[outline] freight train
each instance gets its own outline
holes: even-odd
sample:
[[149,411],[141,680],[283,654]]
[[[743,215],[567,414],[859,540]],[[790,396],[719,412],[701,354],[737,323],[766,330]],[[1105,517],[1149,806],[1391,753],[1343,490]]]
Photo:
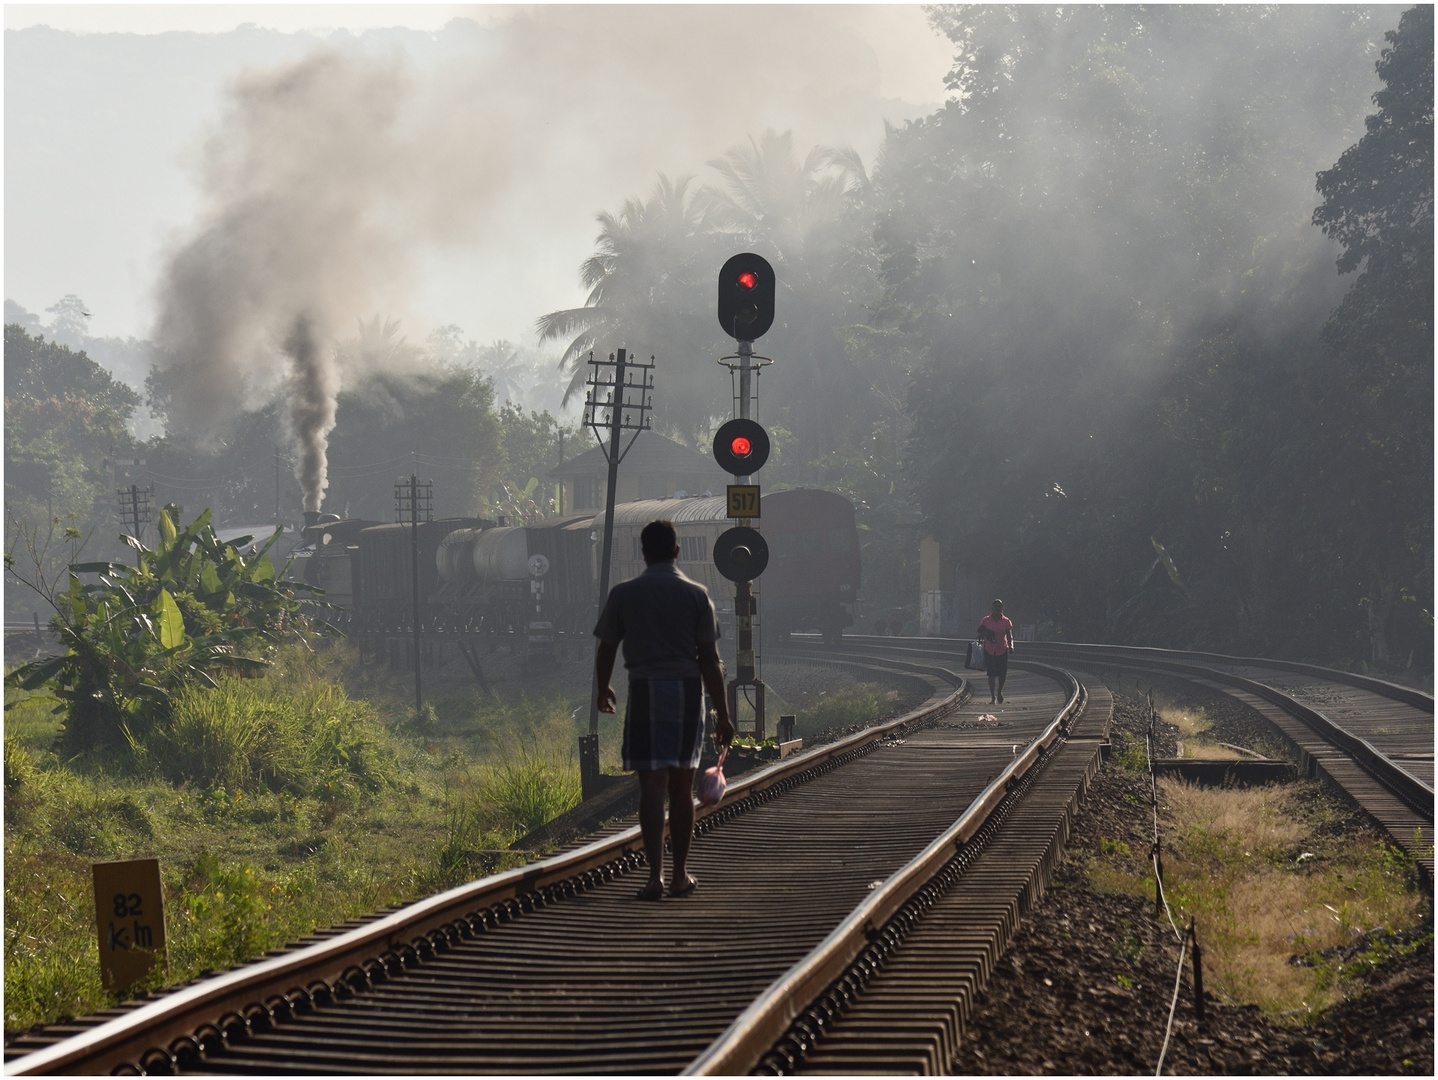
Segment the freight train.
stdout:
[[[301,557],[304,581],[323,589],[336,621],[350,634],[368,638],[411,632],[417,612],[422,630],[454,634],[521,635],[537,627],[559,638],[587,640],[596,617],[605,513],[562,517],[527,526],[511,526],[501,519],[451,518],[419,523],[416,552],[410,525],[321,517],[305,527]],[[770,549],[769,566],[756,584],[762,625],[771,634],[816,631],[833,643],[853,621],[853,607],[862,580],[854,506],[841,495],[811,488],[768,493],[762,496],[759,523]],[[626,502],[615,507],[610,583],[626,580],[644,569],[638,536],[645,524],[660,517],[674,522],[679,538],[681,571],[708,587],[724,624],[733,620],[733,589],[718,574],[712,560],[713,541],[731,525],[724,497],[693,497]]]

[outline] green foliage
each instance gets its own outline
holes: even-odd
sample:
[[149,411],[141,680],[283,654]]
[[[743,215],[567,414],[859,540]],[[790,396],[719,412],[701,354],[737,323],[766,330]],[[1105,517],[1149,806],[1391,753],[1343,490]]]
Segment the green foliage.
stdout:
[[833,728],[840,728],[869,724],[882,717],[892,708],[895,693],[875,684],[861,684],[822,695],[810,705],[801,709],[796,715],[795,733],[802,736]]
[[4,755],[3,770],[4,790],[7,794],[16,791],[33,781],[36,772],[34,759],[31,752],[18,737],[7,732],[4,737]]
[[[93,522],[112,505],[110,460],[135,454],[135,443],[126,427],[139,398],[83,353],[29,334],[18,324],[8,322],[5,328],[5,502],[8,566],[13,564],[28,581],[49,576],[51,568],[43,562],[45,544],[18,544],[20,538],[43,536],[58,521],[89,534]],[[6,609],[9,619],[27,613],[25,593],[6,589]]]
[[518,756],[494,768],[482,786],[482,796],[491,820],[499,827],[512,829],[516,836],[524,835],[578,804],[581,794],[577,767],[557,768],[546,758],[522,751]]
[[[46,702],[9,686],[5,754],[5,1025],[8,1032],[113,1004],[100,985],[88,865],[96,859],[159,857],[166,908],[168,970],[156,973],[154,985],[170,985],[247,960],[314,930],[526,862],[532,855],[505,850],[515,837],[567,808],[579,797],[574,736],[587,719],[570,715],[574,702],[557,697],[501,701],[479,694],[437,698],[425,731],[415,730],[407,683],[390,695],[382,683],[368,683],[374,700],[351,699],[336,680],[364,673],[353,648],[339,640],[314,653],[298,646],[280,648],[259,677],[218,676],[214,690],[190,681],[173,693],[170,721],[135,736],[135,751],[61,758],[49,750],[57,727]],[[619,733],[606,716],[605,750],[616,753]]]
[[500,460],[500,439],[492,383],[481,370],[451,364],[404,375],[378,374],[341,393],[328,451],[332,472],[326,506],[347,510],[347,516],[390,521],[394,505],[389,480],[395,475],[417,471],[421,478],[434,480],[436,516],[475,516],[488,506],[493,473]]
[[[1405,645],[1431,652],[1433,565],[1433,92],[1433,7],[1421,4],[1403,13],[1375,68],[1385,85],[1373,96],[1379,110],[1366,119],[1366,134],[1317,179],[1324,200],[1312,220],[1344,247],[1337,264],[1341,274],[1363,268],[1322,329],[1324,349],[1308,390],[1312,416],[1326,436],[1314,482],[1320,489],[1346,492],[1347,513],[1323,516],[1323,531],[1360,577],[1370,660],[1382,668],[1394,667]],[[1318,515],[1295,508],[1305,521],[1316,521]]]
[[363,705],[350,701],[340,687],[323,683],[288,691],[268,685],[268,680],[224,678],[215,689],[192,685],[175,693],[168,722],[131,737],[131,745],[139,760],[170,780],[233,792],[269,790],[319,798],[340,798],[377,790],[394,779],[396,750],[390,737],[374,722]]
[[[935,9],[931,18],[957,45],[952,101],[938,113],[891,136],[875,183],[882,195],[876,234],[886,291],[877,316],[908,334],[920,358],[908,404],[915,423],[904,472],[916,485],[921,516],[941,541],[948,566],[975,567],[1014,606],[1061,623],[1069,637],[1352,661],[1381,636],[1385,616],[1364,620],[1365,599],[1390,598],[1409,618],[1386,663],[1431,655],[1431,512],[1431,314],[1408,324],[1424,347],[1405,375],[1368,334],[1361,347],[1331,362],[1320,357],[1318,328],[1342,294],[1317,231],[1308,226],[1313,176],[1360,127],[1377,35],[1371,15],[1325,9],[967,6]],[[1384,202],[1399,244],[1430,245],[1388,289],[1431,301],[1431,155],[1431,136],[1413,129],[1414,160],[1361,173],[1354,191],[1385,195],[1412,181],[1412,205]],[[1411,115],[1431,117],[1431,93],[1414,84]],[[1415,36],[1413,69],[1432,55]]]
[[[309,635],[311,625],[294,593],[309,586],[278,580],[267,554],[278,533],[255,554],[247,555],[233,543],[221,543],[214,534],[208,510],[183,530],[176,528],[173,506],[160,513],[160,539],[154,551],[135,543],[139,566],[102,563],[72,564],[68,591],[60,597],[52,623],[65,650],[61,655],[33,661],[6,675],[6,686],[32,691],[45,688],[59,700],[66,716],[64,742],[72,752],[125,745],[126,739],[142,735],[169,714],[173,693],[192,681],[214,688],[214,671],[254,672],[268,663],[259,653],[269,646]],[[86,583],[80,574],[97,574],[98,582]]]
[[1126,772],[1133,774],[1146,774],[1149,770],[1147,751],[1144,739],[1121,731],[1115,731],[1112,738],[1114,763]]
[[[435,482],[435,513],[440,516],[472,516],[487,508],[500,450],[493,387],[484,371],[458,364],[424,364],[416,348],[384,338],[384,329],[366,325],[360,337],[340,342],[338,349],[360,354],[377,374],[348,384],[338,397],[336,425],[328,444],[329,484],[324,507],[353,518],[387,521],[393,519],[392,479],[412,471]],[[272,522],[278,493],[282,514],[299,504],[300,492],[291,464],[282,450],[276,476],[276,448],[290,445],[281,402],[233,418],[221,443],[198,445],[175,435],[153,441],[145,452],[148,465],[155,473],[198,480],[210,478],[203,502],[221,522]],[[163,413],[168,407],[167,375],[158,371],[149,382],[151,407]],[[403,375],[393,374],[397,364],[407,370]]]
[[10,420],[9,413],[12,402],[57,400],[88,401],[97,408],[108,410],[122,420],[128,419],[139,402],[139,397],[131,388],[117,381],[83,352],[74,352],[67,346],[45,341],[43,336],[27,334],[20,324],[7,323],[5,327],[5,396],[7,403],[7,428]]
[[177,916],[187,924],[193,938],[204,943],[202,955],[196,957],[209,968],[221,971],[256,955],[266,947],[269,939],[262,917],[266,908],[263,882],[253,866],[244,862],[229,862],[210,852],[201,852],[184,871]]
[[513,523],[528,523],[557,512],[556,486],[545,479],[546,473],[559,464],[560,439],[563,435],[566,460],[589,448],[583,432],[561,423],[548,412],[525,411],[517,405],[507,403],[498,410],[500,463],[494,474],[498,479],[492,498],[496,509]]

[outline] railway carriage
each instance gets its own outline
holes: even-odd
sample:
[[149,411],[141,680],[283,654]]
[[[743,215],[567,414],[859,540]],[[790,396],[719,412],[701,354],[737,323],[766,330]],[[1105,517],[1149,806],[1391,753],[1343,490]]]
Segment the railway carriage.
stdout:
[[[770,561],[755,587],[760,599],[760,616],[767,631],[785,636],[793,632],[820,631],[827,641],[838,642],[844,628],[853,625],[852,609],[861,583],[861,563],[853,505],[842,495],[817,489],[797,489],[763,494],[758,525],[770,548]],[[679,569],[708,588],[722,617],[733,617],[732,586],[720,576],[712,561],[713,542],[734,523],[728,516],[725,497],[697,498],[650,500],[622,504],[615,509],[614,552],[611,581],[618,582],[635,576],[644,569],[638,536],[646,524],[661,517],[673,521],[680,541]],[[604,514],[594,518],[594,533],[602,534]]]
[[[421,621],[429,627],[466,632],[520,632],[536,612],[531,558],[543,555],[541,617],[563,634],[587,639],[595,616],[605,515],[578,514],[529,526],[509,526],[500,521],[458,517],[419,524]],[[853,622],[852,609],[860,584],[860,562],[853,506],[842,495],[800,488],[763,495],[759,525],[770,546],[770,563],[756,585],[764,627],[777,634],[818,630],[832,642]],[[306,527],[305,580],[326,590],[326,599],[342,609],[338,620],[361,633],[394,633],[409,626],[413,618],[412,558],[408,525],[335,520]],[[638,534],[657,517],[674,521],[679,537],[681,570],[708,587],[725,622],[733,619],[733,588],[718,573],[711,558],[715,539],[731,525],[724,497],[695,497],[627,502],[616,507],[611,584],[634,577],[644,569]]]

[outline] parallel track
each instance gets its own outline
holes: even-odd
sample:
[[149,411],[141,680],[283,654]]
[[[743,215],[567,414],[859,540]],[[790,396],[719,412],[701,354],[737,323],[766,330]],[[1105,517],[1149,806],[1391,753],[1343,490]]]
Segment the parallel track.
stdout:
[[[1339,787],[1423,867],[1431,883],[1433,874],[1434,736],[1432,695],[1374,678],[1300,663],[1173,650],[1042,642],[1020,643],[1014,656],[1039,660],[1097,674],[1126,672],[1185,681],[1227,695],[1251,707],[1271,723],[1287,743],[1306,775],[1325,778]],[[960,663],[966,642],[952,639],[864,638],[853,639],[853,646],[872,656],[894,655],[909,661]],[[798,651],[828,653],[814,641],[796,641]]]
[[[1095,765],[1083,742],[1096,731],[1092,722],[1055,749],[1036,789],[1015,805],[1011,818],[985,849],[966,852],[972,859],[945,889],[932,885],[926,911],[897,936],[893,922],[880,937],[883,962],[851,964],[823,997],[801,1013],[752,1068],[763,1073],[813,1075],[949,1072],[975,1000],[1024,911],[1038,898],[1066,834],[1075,792],[1085,787]],[[1183,679],[1230,695],[1258,710],[1283,734],[1310,772],[1338,783],[1425,866],[1432,880],[1432,699],[1406,688],[1308,666],[1188,653],[1027,644],[1019,655],[1101,673],[1140,671]],[[966,642],[866,638],[845,647],[869,655],[956,661]],[[1089,683],[1091,716],[1112,709],[1105,688],[1097,680]],[[816,642],[797,640],[792,651],[805,657],[842,655]],[[1015,890],[1014,867],[1027,869],[1027,886]]]

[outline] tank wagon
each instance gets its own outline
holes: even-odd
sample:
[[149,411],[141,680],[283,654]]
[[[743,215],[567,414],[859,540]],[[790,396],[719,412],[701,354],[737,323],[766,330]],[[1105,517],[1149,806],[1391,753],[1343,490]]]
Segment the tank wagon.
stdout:
[[[861,583],[861,566],[854,507],[844,496],[821,490],[799,489],[763,494],[759,524],[770,550],[770,564],[756,585],[764,628],[783,637],[793,632],[820,631],[829,642],[838,642],[844,628],[853,624],[852,608]],[[720,576],[712,561],[713,542],[732,524],[724,497],[650,500],[621,504],[615,508],[614,559],[610,581],[623,581],[644,570],[639,535],[645,525],[659,517],[674,521],[680,544],[679,566],[685,574],[709,588],[722,617],[733,617],[733,586]],[[594,531],[602,536],[605,514],[594,517]]]
[[[502,521],[458,517],[419,524],[420,618],[425,629],[462,634],[520,634],[536,616],[535,580],[542,582],[537,615],[561,635],[587,640],[595,620],[604,513],[567,516],[528,526],[511,526]],[[840,494],[801,489],[765,494],[761,506],[761,528],[770,546],[770,564],[758,584],[763,622],[769,632],[819,631],[834,642],[853,621],[852,606],[860,586],[860,561],[853,505]],[[412,628],[413,604],[410,525],[332,519],[305,528],[304,580],[326,590],[326,600],[338,607],[333,620],[360,636],[395,634]],[[712,562],[713,541],[731,524],[723,497],[695,497],[632,502],[616,506],[611,583],[626,580],[644,570],[638,535],[646,523],[660,517],[674,521],[679,537],[681,571],[708,587],[725,622],[732,618],[732,586],[719,575]]]

